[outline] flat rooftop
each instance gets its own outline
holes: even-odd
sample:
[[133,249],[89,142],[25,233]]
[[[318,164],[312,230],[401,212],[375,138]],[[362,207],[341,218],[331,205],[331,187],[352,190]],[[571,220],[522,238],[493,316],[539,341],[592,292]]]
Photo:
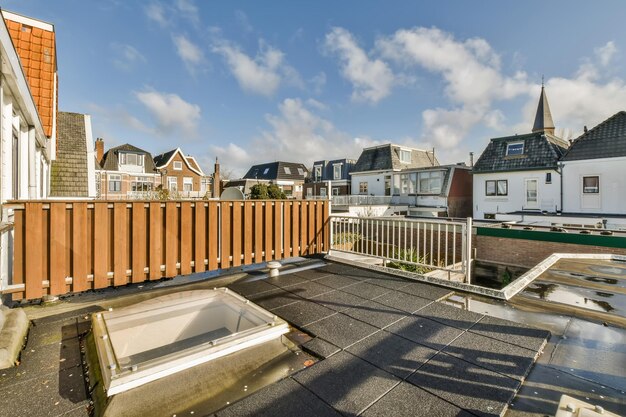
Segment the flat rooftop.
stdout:
[[[555,412],[554,399],[526,400],[526,412],[509,407],[519,389],[534,391],[533,385],[526,387],[525,380],[551,334],[547,331],[473,311],[457,308],[444,301],[453,291],[343,264],[328,263],[324,266],[284,273],[272,279],[258,271],[177,285],[177,280],[88,293],[67,298],[52,306],[33,306],[25,308],[33,323],[18,367],[0,371],[0,415],[61,416],[86,416],[90,407],[83,348],[84,336],[89,330],[89,313],[112,307],[132,304],[158,295],[184,290],[226,286],[284,319],[303,333],[310,335],[300,348],[320,361],[291,375],[215,412],[216,416],[325,416],[352,415],[375,416],[400,415],[503,415],[508,410],[516,415]],[[579,390],[581,385],[549,390],[559,394]],[[206,415],[200,409],[194,415]]]

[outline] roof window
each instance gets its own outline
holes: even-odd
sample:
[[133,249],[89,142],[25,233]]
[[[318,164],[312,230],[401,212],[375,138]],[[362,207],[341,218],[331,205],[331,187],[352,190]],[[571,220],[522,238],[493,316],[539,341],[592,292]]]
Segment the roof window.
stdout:
[[524,142],[513,142],[507,144],[507,150],[506,154],[507,156],[516,155],[522,155],[524,152]]
[[290,175],[291,173],[291,172],[290,168],[285,166],[284,169],[285,174]]
[[411,161],[411,151],[407,150],[402,150],[401,148],[400,153],[400,161],[403,163],[410,163]]

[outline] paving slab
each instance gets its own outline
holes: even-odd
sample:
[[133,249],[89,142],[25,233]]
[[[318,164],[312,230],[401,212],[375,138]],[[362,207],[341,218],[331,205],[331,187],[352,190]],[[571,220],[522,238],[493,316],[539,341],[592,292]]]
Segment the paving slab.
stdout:
[[353,278],[341,275],[336,275],[327,275],[320,278],[316,280],[316,282],[325,285],[334,289],[339,289],[351,285],[361,282],[361,281]]
[[356,295],[362,298],[370,300],[381,296],[392,291],[387,288],[382,287],[366,282],[361,282],[356,284],[342,288],[341,291]]
[[459,407],[479,416],[501,416],[506,410],[508,405],[520,385],[519,381],[472,364],[446,354],[439,353],[409,377],[407,381]]
[[413,385],[406,382],[402,382],[369,408],[361,415],[364,417],[386,417],[390,416],[399,417],[413,417],[417,416],[444,417],[454,416],[459,417],[473,417],[471,414]]
[[523,324],[488,316],[484,316],[468,330],[475,333],[522,347],[536,351],[540,350],[550,336],[550,331],[530,327]]
[[406,285],[399,288],[398,287],[398,291],[428,299],[433,301],[437,301],[451,295],[454,291],[449,289],[417,282],[411,282]]
[[400,380],[363,360],[344,351],[334,355],[293,376],[294,379],[334,408],[336,410],[345,415],[357,415],[364,410],[398,384]]
[[340,313],[336,314],[311,324],[304,327],[306,331],[331,343],[341,348],[345,348],[354,343],[378,331],[377,328],[365,323]]
[[294,416],[305,417],[328,416],[341,416],[338,413],[309,391],[290,378],[287,378],[279,382],[264,388],[252,395],[234,404],[223,410],[217,412],[215,416],[222,417],[260,416],[275,417],[283,416],[288,417]]
[[279,308],[302,300],[303,299],[294,294],[290,292],[286,291],[282,289],[271,290],[263,293],[248,297],[250,301],[268,310]]
[[289,286],[290,287],[284,288],[288,291],[302,298],[310,299],[311,298],[334,290],[327,286],[318,283],[314,281],[307,281],[302,283]]
[[370,277],[367,282],[383,287],[391,289],[396,290],[402,287],[406,286],[409,281],[400,277],[388,276],[377,276],[375,277]]
[[276,290],[276,286],[270,284],[264,279],[254,280],[256,281],[242,282],[235,282],[227,287],[236,292],[244,297],[248,297],[256,294],[260,294],[266,292]]
[[369,300],[362,304],[344,311],[343,313],[349,316],[381,329],[395,322],[408,315],[406,312]]
[[442,324],[422,317],[414,316],[409,316],[384,329],[388,331],[412,341],[429,347],[438,351],[442,349],[464,332],[462,330],[448,326]]
[[438,302],[435,302],[416,312],[415,314],[434,320],[446,325],[456,327],[463,330],[467,330],[471,327],[483,317],[483,315],[478,313],[462,309]]
[[339,312],[344,311],[348,309],[362,304],[368,300],[362,298],[339,290],[335,290],[309,299],[314,302],[319,303],[329,308]]
[[378,303],[404,311],[410,314],[414,313],[432,303],[432,301],[420,297],[399,292],[394,291],[373,299]]
[[330,273],[322,271],[320,266],[316,268],[312,268],[307,270],[303,270],[295,272],[291,272],[290,274],[296,275],[308,281],[314,281],[326,276],[330,275]]
[[538,352],[480,335],[468,332],[466,332],[456,339],[442,351],[444,352],[487,369],[504,374],[514,379],[522,381],[528,373],[534,362],[536,356]]
[[294,303],[272,310],[273,313],[299,328],[309,324],[337,313],[337,312],[322,305],[309,301],[304,300]]
[[314,355],[324,359],[329,357],[337,353],[342,350],[340,348],[318,337],[316,337],[305,343],[300,347]]
[[276,277],[266,278],[266,282],[277,287],[282,288],[286,288],[293,285],[310,281],[298,275],[294,274],[281,274]]
[[429,359],[435,355],[437,351],[410,341],[394,334],[384,331],[380,331],[355,344],[345,350],[388,372],[402,379],[404,379],[421,366]]

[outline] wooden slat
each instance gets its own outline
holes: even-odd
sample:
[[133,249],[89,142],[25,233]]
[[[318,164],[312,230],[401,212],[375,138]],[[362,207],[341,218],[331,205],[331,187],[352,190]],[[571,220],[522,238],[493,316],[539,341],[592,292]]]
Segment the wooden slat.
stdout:
[[282,220],[281,218],[283,201],[275,201],[273,208],[273,215],[274,229],[273,233],[274,241],[274,259],[283,259],[282,250]]
[[209,202],[208,205],[207,240],[208,248],[208,270],[212,271],[218,269],[218,237],[219,219],[218,215],[219,203],[215,202]]
[[316,236],[315,223],[315,208],[316,202],[309,202],[308,205],[308,249],[307,254],[311,255],[315,253],[315,240]]
[[197,202],[195,205],[194,215],[195,219],[195,226],[194,237],[195,241],[194,254],[194,273],[202,272],[206,270],[205,260],[206,256],[207,229],[206,226],[206,210],[205,203],[201,202]]
[[65,203],[50,203],[50,266],[49,270],[50,288],[50,295],[56,295],[65,294],[67,289],[65,282],[65,278],[67,275],[65,260],[65,251],[67,247],[65,239],[66,217],[66,212]]
[[232,231],[231,224],[231,202],[222,202],[220,205],[221,227],[221,243],[220,264],[220,268],[226,268],[230,267],[231,263],[230,259],[231,251],[231,235]]
[[173,277],[177,275],[177,269],[176,264],[178,261],[178,246],[179,242],[178,229],[178,223],[176,202],[165,202],[165,238],[166,242],[165,253],[165,276],[169,278]]
[[88,267],[88,263],[90,256],[88,252],[87,237],[87,203],[72,203],[72,210],[73,214],[72,237],[72,292],[79,292],[84,291],[90,288],[87,282]]
[[330,232],[329,203],[325,201],[323,204],[323,226],[322,224],[324,230],[323,235],[323,246],[322,250],[328,252],[331,246],[330,237]]
[[264,224],[265,226],[264,231],[265,243],[264,247],[265,251],[265,262],[276,258],[272,255],[273,246],[273,224],[272,219],[273,209],[271,201],[265,201],[264,210]]
[[[25,251],[24,247],[25,241],[25,209],[18,209],[14,211],[14,251],[13,274],[13,284],[20,284],[24,283],[24,261]],[[17,300],[25,297],[25,292],[12,293],[12,300]]]
[[107,274],[108,270],[109,234],[110,230],[108,226],[108,203],[96,202],[93,209],[94,215],[94,275],[94,281],[93,285],[95,289],[108,287],[109,283]]
[[258,201],[254,203],[254,255],[255,253],[254,259],[255,263],[259,263],[263,261],[263,235],[264,237],[263,228],[263,204]]
[[142,202],[133,202],[132,205],[132,283],[144,282],[145,278],[144,267],[147,266],[146,255],[146,233],[149,231],[146,223],[146,215],[145,204]]
[[308,229],[308,203],[303,201],[300,206],[300,250],[299,255],[303,255],[307,254],[308,248],[308,235],[307,237]]
[[192,211],[191,202],[187,201],[180,202],[180,213],[181,217],[180,226],[181,227],[180,234],[180,275],[187,275],[191,273],[192,246],[193,232],[192,228],[193,226]]
[[25,228],[24,245],[25,253],[24,257],[25,261],[25,266],[24,270],[25,276],[25,298],[30,299],[41,298],[43,294],[42,281],[44,277],[42,275],[43,244],[42,239],[42,203],[25,203]]
[[292,247],[292,254],[294,257],[300,255],[300,249],[299,251],[300,241],[300,210],[301,202],[293,202],[291,214],[292,216],[292,237],[291,241]]
[[315,253],[319,253],[322,252],[323,230],[323,202],[319,201],[315,204],[316,221],[315,219],[316,237],[316,242]]
[[241,266],[242,250],[243,244],[242,240],[243,240],[242,232],[243,230],[242,207],[240,202],[234,201],[232,208],[232,233],[231,237],[232,243],[232,267]]
[[149,209],[149,276],[150,280],[156,280],[162,277],[161,267],[163,254],[162,247],[162,236],[163,231],[162,226],[162,217],[161,202],[151,202]]
[[243,262],[246,266],[252,264],[253,240],[253,228],[254,220],[253,207],[251,202],[244,202],[244,213],[243,217],[244,225],[244,258]]
[[114,242],[113,249],[114,269],[113,267],[114,277],[114,285],[117,286],[126,285],[128,281],[127,278],[126,273],[128,261],[127,256],[127,247],[128,247],[126,226],[127,222],[127,210],[125,202],[115,202],[113,210],[114,217],[113,222],[113,227],[114,231],[113,236]]
[[289,201],[284,202],[283,215],[283,257],[287,258],[291,257],[291,233],[292,211],[293,203]]

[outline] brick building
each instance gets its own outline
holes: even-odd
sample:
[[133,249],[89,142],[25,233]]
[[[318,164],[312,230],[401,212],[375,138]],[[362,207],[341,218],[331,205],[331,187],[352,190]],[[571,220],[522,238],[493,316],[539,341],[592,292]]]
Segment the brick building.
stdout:
[[162,181],[164,185],[171,193],[175,193],[184,197],[204,197],[207,192],[210,191],[210,177],[206,176],[193,156],[185,156],[180,147],[154,157],[154,161],[156,168],[162,177]]

